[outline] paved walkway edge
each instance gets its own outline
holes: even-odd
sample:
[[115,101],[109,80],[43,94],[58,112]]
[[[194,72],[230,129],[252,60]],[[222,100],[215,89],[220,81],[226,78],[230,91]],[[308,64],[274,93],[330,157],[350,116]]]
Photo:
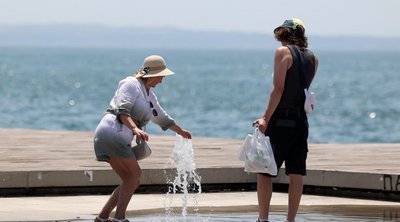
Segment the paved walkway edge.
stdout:
[[[103,170],[47,171],[0,172],[1,188],[35,188],[58,187],[81,187],[112,186],[117,185],[121,182],[114,172],[111,170]],[[304,179],[304,184],[309,186],[330,187],[371,190],[388,192],[389,191],[400,192],[400,181],[398,176],[394,175],[373,173],[347,172],[320,170],[308,170],[308,174]],[[196,171],[201,177],[202,184],[231,184],[256,183],[256,175],[244,172],[243,168],[201,168]],[[163,185],[167,183],[167,179],[174,178],[175,169],[143,169],[141,180],[141,185]],[[283,184],[288,184],[288,177],[281,171],[278,176],[274,179],[274,183]]]

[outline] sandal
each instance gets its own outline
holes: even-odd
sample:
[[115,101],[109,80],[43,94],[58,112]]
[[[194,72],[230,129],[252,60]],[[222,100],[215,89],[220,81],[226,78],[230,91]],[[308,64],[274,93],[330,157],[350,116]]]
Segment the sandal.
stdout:
[[112,221],[108,218],[101,218],[98,216],[97,215],[94,221],[97,222],[109,222]]
[[129,220],[125,218],[123,219],[110,218],[110,221],[113,222],[129,222]]

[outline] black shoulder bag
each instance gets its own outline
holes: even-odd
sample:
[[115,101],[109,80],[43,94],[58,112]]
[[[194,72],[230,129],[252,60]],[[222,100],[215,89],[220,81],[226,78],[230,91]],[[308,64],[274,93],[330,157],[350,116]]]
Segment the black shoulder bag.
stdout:
[[300,56],[299,49],[295,46],[288,45],[290,46],[288,46],[295,54],[299,61],[297,62],[298,70],[300,74],[300,78],[302,83],[302,86],[304,90],[305,96],[304,109],[307,114],[311,113],[314,109],[316,102],[316,96],[314,92],[309,91],[305,77],[304,71],[302,68],[302,63],[303,65],[301,54]]

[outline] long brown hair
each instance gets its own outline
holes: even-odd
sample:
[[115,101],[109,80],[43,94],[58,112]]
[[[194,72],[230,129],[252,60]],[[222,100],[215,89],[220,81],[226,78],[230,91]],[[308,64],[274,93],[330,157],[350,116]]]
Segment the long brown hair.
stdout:
[[308,47],[308,43],[307,38],[305,35],[305,31],[303,27],[297,25],[296,29],[287,28],[285,27],[281,27],[275,30],[274,32],[275,38],[279,41],[284,41],[289,43],[295,45],[299,46],[303,48],[307,48]]

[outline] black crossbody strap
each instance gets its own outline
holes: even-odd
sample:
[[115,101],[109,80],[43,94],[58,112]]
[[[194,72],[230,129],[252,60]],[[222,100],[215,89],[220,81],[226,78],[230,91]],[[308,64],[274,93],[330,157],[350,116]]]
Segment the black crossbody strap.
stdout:
[[302,68],[303,63],[302,61],[302,57],[300,55],[299,50],[296,46],[292,45],[288,45],[287,47],[289,47],[296,55],[299,61],[297,63],[298,68],[300,75],[300,79],[303,85],[302,86],[307,89],[309,88],[306,81],[304,71]]

